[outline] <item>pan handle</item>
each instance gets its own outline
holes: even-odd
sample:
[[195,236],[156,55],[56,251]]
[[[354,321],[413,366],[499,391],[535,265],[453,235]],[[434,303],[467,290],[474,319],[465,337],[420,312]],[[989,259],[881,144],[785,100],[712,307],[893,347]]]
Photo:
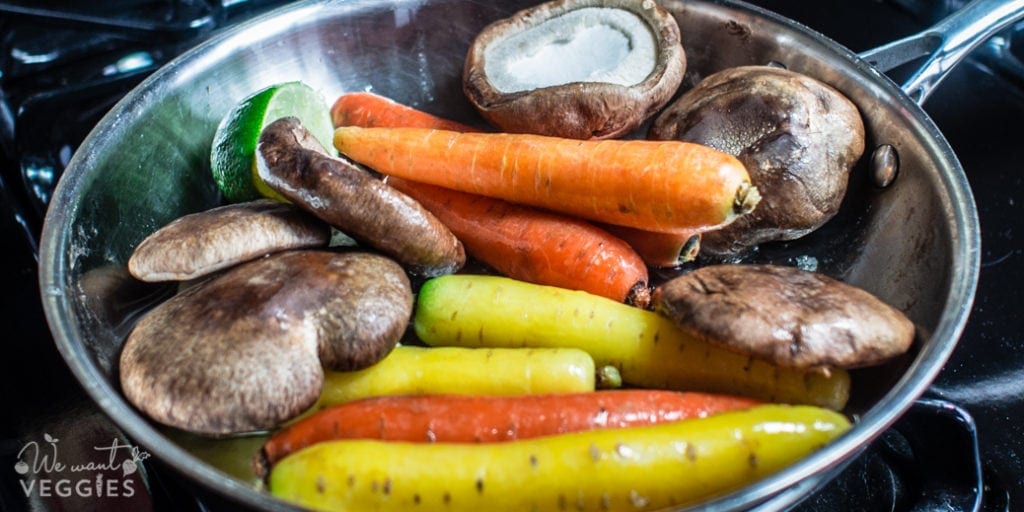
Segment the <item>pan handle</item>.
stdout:
[[859,56],[880,71],[886,72],[921,57],[927,57],[909,79],[901,85],[902,90],[918,104],[922,104],[941,81],[970,51],[989,38],[1024,17],[1024,0],[974,0],[966,6],[924,31],[862,53]]

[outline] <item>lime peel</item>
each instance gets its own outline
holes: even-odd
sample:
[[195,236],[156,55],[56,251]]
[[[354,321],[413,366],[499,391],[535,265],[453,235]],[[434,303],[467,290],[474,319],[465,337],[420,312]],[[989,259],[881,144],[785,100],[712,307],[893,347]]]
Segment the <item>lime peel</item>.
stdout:
[[228,202],[238,202],[249,201],[264,197],[285,201],[283,197],[263,182],[257,174],[255,152],[260,133],[265,126],[282,117],[293,116],[299,118],[302,123],[328,151],[333,152],[333,127],[328,106],[322,97],[310,86],[300,81],[292,81],[273,85],[256,92],[242,100],[223,117],[216,130],[211,149],[211,172],[215,182]]

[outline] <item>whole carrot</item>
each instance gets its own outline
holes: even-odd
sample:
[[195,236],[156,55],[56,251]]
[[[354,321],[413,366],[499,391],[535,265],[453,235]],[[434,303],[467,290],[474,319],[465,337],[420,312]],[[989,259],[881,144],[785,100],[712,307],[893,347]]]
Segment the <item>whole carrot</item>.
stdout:
[[[524,281],[584,291],[641,307],[649,303],[648,272],[643,259],[626,243],[604,230],[584,221],[497,199],[397,178],[389,177],[388,184],[415,199],[445,224],[463,244],[467,253],[505,275]],[[349,93],[339,96],[332,108],[332,118],[336,126],[386,127],[393,126],[452,129],[462,131],[476,131],[470,127],[423,112],[371,93]]]
[[770,362],[712,345],[683,331],[668,318],[655,312],[627,306],[582,292],[521,282],[502,277],[460,274],[430,279],[418,291],[413,323],[415,333],[422,342],[435,347],[571,347],[588,351],[597,366],[611,365],[617,367],[625,384],[637,387],[735,394],[772,402],[808,404],[842,410],[849,398],[851,376],[848,371],[838,368],[822,371],[780,367]]
[[[334,126],[385,127],[405,127],[432,128],[465,132],[480,131],[472,127],[427,113],[376,94],[365,92],[354,92],[341,95],[332,106],[331,113]],[[646,264],[658,267],[673,267],[694,260],[700,248],[700,232],[672,233],[659,233],[641,229],[610,225],[600,225],[600,229],[607,230],[613,237],[627,242]],[[403,190],[409,195],[415,197],[420,184],[413,182]],[[536,280],[531,280],[528,276],[511,274],[510,276],[542,284],[557,284]],[[598,290],[584,289],[602,296]],[[392,178],[391,184],[396,184],[400,180]],[[436,215],[440,214],[432,208],[427,206]],[[455,233],[462,239],[461,234]]]
[[760,403],[755,400],[727,395],[640,389],[574,393],[564,393],[497,397],[476,395],[411,395],[368,398],[325,409],[276,433],[264,444],[256,462],[257,473],[262,477],[277,461],[291,453],[318,442],[339,439],[377,439],[393,441],[476,443],[508,441],[601,428],[621,428],[705,417],[717,413],[751,407]]
[[352,159],[385,174],[557,211],[597,221],[663,232],[678,233],[728,224],[741,214],[751,211],[760,199],[742,163],[730,155],[701,145],[675,141],[623,140],[583,141],[525,134],[469,133],[419,128],[374,128],[338,127],[333,140],[337,149]]
[[583,291],[645,308],[649,303],[648,272],[643,259],[624,241],[585,221],[487,197],[405,180],[388,178],[390,185],[412,197],[442,221],[463,244],[468,254],[487,264],[503,275],[529,282]]
[[307,414],[335,405],[375,396],[387,396],[417,394],[449,394],[499,396],[593,391],[598,383],[598,370],[589,354],[579,349],[525,349],[481,349],[458,347],[442,347],[430,348],[412,345],[399,345],[381,361],[363,370],[341,372],[325,371],[323,388],[317,401]]
[[699,419],[620,429],[603,429],[549,436],[506,443],[477,444],[388,442],[373,440],[343,440],[320,443],[290,455],[274,466],[266,487],[275,497],[314,510],[411,510],[478,511],[640,511],[674,509],[726,494],[773,474],[815,452],[850,429],[850,421],[839,413],[807,406],[762,405],[739,411],[730,411]]

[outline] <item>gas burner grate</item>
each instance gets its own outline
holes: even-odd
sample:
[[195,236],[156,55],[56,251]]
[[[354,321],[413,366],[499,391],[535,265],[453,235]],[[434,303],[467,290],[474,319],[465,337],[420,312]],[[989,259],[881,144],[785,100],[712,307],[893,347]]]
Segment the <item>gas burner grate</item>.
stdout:
[[187,39],[208,31],[221,24],[226,17],[239,11],[263,8],[278,3],[272,0],[122,0],[98,2],[84,2],[72,0],[2,0],[0,4],[0,14],[24,18],[34,23],[47,25],[51,27],[69,27],[75,30],[103,31],[129,37],[149,39],[155,36],[170,39]]
[[217,27],[233,24],[281,4],[284,0],[161,0],[127,0],[85,3],[74,1],[0,0],[0,92],[0,146],[6,159],[18,161],[15,170],[6,165],[4,178],[10,192],[18,194],[29,210],[20,214],[29,225],[28,231],[37,235],[53,190],[71,156],[89,131],[118,100],[151,73],[170,60],[203,40]]

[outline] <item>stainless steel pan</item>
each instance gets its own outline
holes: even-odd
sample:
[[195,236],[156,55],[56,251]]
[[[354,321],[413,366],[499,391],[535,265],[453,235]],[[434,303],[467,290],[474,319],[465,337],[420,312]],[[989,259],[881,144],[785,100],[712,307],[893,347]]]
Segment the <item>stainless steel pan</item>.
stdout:
[[[200,461],[134,410],[119,393],[115,365],[121,342],[139,314],[170,291],[133,282],[122,269],[133,247],[147,234],[180,215],[214,206],[220,200],[207,170],[210,139],[221,116],[242,97],[272,83],[301,78],[330,99],[345,91],[371,90],[464,122],[480,123],[460,92],[461,67],[468,44],[484,25],[530,3],[459,0],[303,1],[218,35],[161,69],[116,105],[93,130],[70,162],[49,207],[40,253],[40,278],[45,310],[60,351],[87,391],[127,434],[157,458],[194,481],[249,506],[274,510],[285,505]],[[869,290],[908,313],[921,332],[912,353],[894,364],[854,373],[854,394],[847,412],[858,418],[856,427],[841,439],[779,474],[704,505],[711,510],[787,507],[823,484],[911,406],[937,374],[955,346],[970,311],[979,269],[979,228],[975,207],[964,173],[950,147],[919,105],[941,78],[971,48],[1022,15],[1024,1],[980,1],[931,30],[859,56],[810,29],[750,5],[729,1],[665,2],[680,22],[689,63],[686,84],[726,67],[774,62],[821,79],[841,90],[861,108],[867,126],[869,152],[852,175],[850,191],[838,216],[820,231],[798,242],[763,248],[757,259],[812,266]],[[870,184],[871,148],[890,145],[898,158],[899,178],[885,190]],[[902,89],[881,72],[920,56],[932,56]],[[892,152],[880,159],[893,163]]]

